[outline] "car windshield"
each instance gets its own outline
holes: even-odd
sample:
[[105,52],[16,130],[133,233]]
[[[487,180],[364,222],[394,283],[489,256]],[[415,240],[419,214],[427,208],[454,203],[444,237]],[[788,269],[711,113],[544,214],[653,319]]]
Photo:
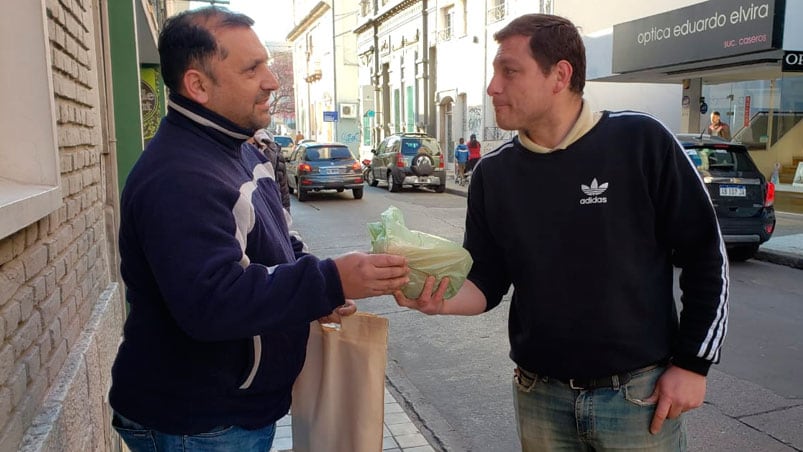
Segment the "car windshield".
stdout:
[[325,147],[327,146],[319,146],[321,147],[308,148],[306,152],[306,160],[309,161],[332,160],[344,160],[353,159],[352,155],[347,147],[339,146]]
[[686,149],[687,154],[701,172],[710,174],[714,176],[734,177],[748,173],[758,171],[750,159],[746,152],[742,152],[731,148],[703,147]]
[[431,138],[427,137],[425,138],[404,138],[402,141],[402,154],[407,156],[420,154],[422,147],[428,153],[436,155],[440,154],[440,150],[438,142]]
[[274,136],[274,141],[278,144],[283,147],[292,146],[293,143],[291,138],[290,137],[280,136]]

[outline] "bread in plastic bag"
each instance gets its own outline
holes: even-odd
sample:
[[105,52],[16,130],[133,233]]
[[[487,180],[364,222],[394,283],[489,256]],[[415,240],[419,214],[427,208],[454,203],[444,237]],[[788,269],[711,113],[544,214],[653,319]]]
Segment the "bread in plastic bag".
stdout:
[[418,231],[411,231],[405,226],[402,211],[391,205],[381,215],[381,221],[367,224],[373,253],[384,253],[405,256],[408,261],[410,281],[402,291],[408,298],[417,299],[421,294],[427,276],[431,275],[436,278],[436,287],[444,277],[449,277],[449,283],[444,295],[446,299],[453,297],[462,285],[473,263],[471,256],[462,246],[443,238]]

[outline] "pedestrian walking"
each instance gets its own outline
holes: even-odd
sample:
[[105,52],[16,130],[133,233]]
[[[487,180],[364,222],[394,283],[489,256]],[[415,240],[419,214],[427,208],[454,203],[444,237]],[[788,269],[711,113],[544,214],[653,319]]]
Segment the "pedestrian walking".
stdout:
[[291,388],[303,365],[310,323],[317,319],[336,320],[357,310],[352,299],[388,294],[408,282],[406,260],[398,256],[351,253],[332,259],[321,259],[303,252],[303,243],[288,232],[278,187],[265,156],[258,148],[242,144],[270,122],[268,99],[279,83],[267,66],[268,56],[248,17],[215,6],[180,13],[166,21],[158,39],[162,74],[170,93],[167,116],[129,174],[122,194],[119,242],[122,275],[130,308],[113,368],[109,398],[113,413],[112,424],[131,451],[267,451],[271,448],[277,420],[287,414],[291,400]]
[[467,145],[465,143],[465,139],[461,137],[458,144],[455,148],[454,152],[456,164],[456,183],[460,185],[465,185],[465,179],[466,165],[468,161],[469,157],[469,153]]
[[256,131],[254,137],[245,142],[244,146],[252,145],[258,147],[265,155],[270,163],[274,173],[274,178],[279,187],[283,207],[289,212],[291,207],[289,188],[287,180],[286,161],[282,153],[280,145],[274,141],[272,134],[262,127]]
[[[487,93],[492,99],[498,126],[519,132],[516,137],[486,155],[476,164],[467,209],[464,242],[474,261],[466,281],[453,299],[443,300],[447,279],[437,282],[430,276],[419,299],[407,299],[401,291],[395,294],[398,304],[429,314],[475,315],[497,307],[513,285],[509,314],[510,355],[515,364],[513,384],[517,426],[523,450],[618,450],[685,451],[685,413],[703,404],[708,368],[719,360],[727,326],[728,262],[713,208],[702,180],[669,129],[647,114],[629,111],[594,113],[583,97],[586,61],[582,38],[571,21],[554,15],[528,14],[515,19],[493,35],[499,44]],[[678,317],[673,293],[673,264],[679,267],[682,308]]]
[[476,139],[476,134],[471,134],[469,141],[467,145],[469,153],[469,157],[467,165],[467,171],[472,171],[481,157],[481,146],[480,142]]

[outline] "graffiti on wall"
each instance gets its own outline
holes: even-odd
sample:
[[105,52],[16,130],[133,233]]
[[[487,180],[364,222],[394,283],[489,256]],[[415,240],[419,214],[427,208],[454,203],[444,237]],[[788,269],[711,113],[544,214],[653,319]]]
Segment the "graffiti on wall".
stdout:
[[469,133],[473,133],[478,134],[482,128],[482,108],[481,104],[476,106],[468,106],[467,123],[467,129]]
[[146,145],[155,134],[160,122],[161,116],[161,105],[158,86],[159,86],[159,74],[157,69],[153,68],[141,68],[140,74],[141,76],[140,90],[141,108],[143,125],[143,136],[144,142]]
[[359,122],[355,119],[340,119],[337,124],[337,134],[336,141],[347,145],[354,156],[359,155],[359,149],[361,137],[359,127]]

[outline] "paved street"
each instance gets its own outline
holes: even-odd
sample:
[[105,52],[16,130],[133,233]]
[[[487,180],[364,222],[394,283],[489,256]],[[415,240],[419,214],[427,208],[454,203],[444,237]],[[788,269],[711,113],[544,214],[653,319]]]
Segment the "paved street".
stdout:
[[[765,451],[803,451],[803,395],[798,382],[803,370],[799,343],[803,343],[803,287],[799,284],[800,270],[756,260],[732,265],[731,323],[721,365],[715,366],[709,376],[709,389],[704,407],[689,414],[689,433],[691,450],[718,451],[748,450]],[[381,314],[390,320],[389,358],[386,387],[434,450],[463,451],[518,451],[512,416],[510,376],[512,365],[507,355],[506,316],[507,303],[485,315],[467,318],[430,317],[398,308],[391,299],[384,297],[360,302],[360,309]],[[316,254],[335,255],[354,249],[367,250],[369,245],[364,223],[377,220],[379,215],[390,203],[402,209],[409,227],[439,235],[455,241],[461,241],[465,199],[453,193],[445,195],[405,189],[402,193],[391,194],[383,186],[366,189],[365,199],[356,202],[348,195],[325,195],[302,204],[294,201],[293,210],[296,225]],[[779,219],[779,236],[795,241],[803,231],[796,223],[798,216]]]

